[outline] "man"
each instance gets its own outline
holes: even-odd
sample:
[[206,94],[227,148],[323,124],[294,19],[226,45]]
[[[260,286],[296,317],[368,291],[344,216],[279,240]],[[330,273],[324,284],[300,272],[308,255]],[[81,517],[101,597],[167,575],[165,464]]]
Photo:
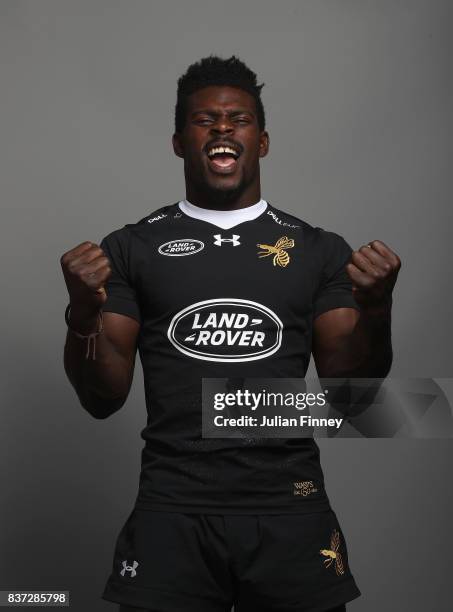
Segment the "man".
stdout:
[[[228,611],[234,603],[236,612],[345,610],[345,603],[361,595],[350,570],[344,537],[325,490],[318,448],[313,438],[203,438],[201,434],[201,378],[305,377],[312,351],[319,377],[386,377],[391,365],[390,315],[393,289],[400,266],[399,257],[378,239],[354,252],[340,235],[314,227],[261,199],[259,159],[268,154],[269,140],[257,76],[235,56],[225,60],[212,55],[191,66],[178,82],[173,143],[175,154],[184,160],[186,200],[159,208],[139,221],[109,234],[99,245],[85,241],[60,258],[70,298],[64,368],[83,406],[94,418],[105,418],[124,406],[132,381],[137,345],[143,367],[148,415],[139,490],[135,505],[118,538],[112,570],[102,598],[119,603],[121,611],[204,612]],[[85,337],[97,334],[91,360]],[[307,495],[293,495],[296,483],[305,487]]]

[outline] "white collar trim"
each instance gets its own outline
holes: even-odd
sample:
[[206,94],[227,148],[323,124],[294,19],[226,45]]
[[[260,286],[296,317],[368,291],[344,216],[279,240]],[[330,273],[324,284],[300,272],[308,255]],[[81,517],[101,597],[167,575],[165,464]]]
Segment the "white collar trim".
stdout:
[[198,207],[184,199],[177,204],[183,213],[191,217],[205,221],[224,229],[228,229],[237,225],[245,221],[249,221],[254,219],[261,215],[267,209],[268,203],[262,199],[254,205],[235,210],[214,210]]

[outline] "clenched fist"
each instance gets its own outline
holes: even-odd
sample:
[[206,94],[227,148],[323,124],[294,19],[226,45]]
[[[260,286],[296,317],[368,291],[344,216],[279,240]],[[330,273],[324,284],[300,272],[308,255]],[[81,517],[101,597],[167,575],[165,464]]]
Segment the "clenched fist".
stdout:
[[351,262],[347,264],[346,270],[352,282],[354,298],[361,308],[370,311],[378,311],[388,308],[392,302],[392,293],[401,265],[401,260],[392,250],[381,241],[374,240],[367,245],[352,253]]
[[86,311],[94,311],[100,309],[107,299],[104,285],[111,274],[111,269],[109,260],[99,246],[91,242],[85,241],[63,255],[60,260],[71,303]]

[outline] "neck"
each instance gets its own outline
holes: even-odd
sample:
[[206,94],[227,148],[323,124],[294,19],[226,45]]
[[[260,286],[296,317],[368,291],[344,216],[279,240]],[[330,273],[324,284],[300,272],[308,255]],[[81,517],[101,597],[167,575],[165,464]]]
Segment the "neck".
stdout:
[[256,184],[252,184],[244,189],[227,191],[217,190],[186,183],[186,200],[198,207],[213,210],[236,210],[248,207],[253,205],[260,201],[261,195],[260,182]]

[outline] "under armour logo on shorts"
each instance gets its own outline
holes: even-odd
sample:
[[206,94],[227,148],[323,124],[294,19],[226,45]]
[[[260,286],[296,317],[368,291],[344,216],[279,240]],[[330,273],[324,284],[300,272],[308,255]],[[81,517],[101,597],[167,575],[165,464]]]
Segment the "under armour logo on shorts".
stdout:
[[122,563],[123,568],[120,573],[124,578],[126,572],[131,572],[130,577],[135,577],[137,573],[136,569],[139,565],[137,561],[134,560],[132,566],[127,564],[127,560],[123,560]]

